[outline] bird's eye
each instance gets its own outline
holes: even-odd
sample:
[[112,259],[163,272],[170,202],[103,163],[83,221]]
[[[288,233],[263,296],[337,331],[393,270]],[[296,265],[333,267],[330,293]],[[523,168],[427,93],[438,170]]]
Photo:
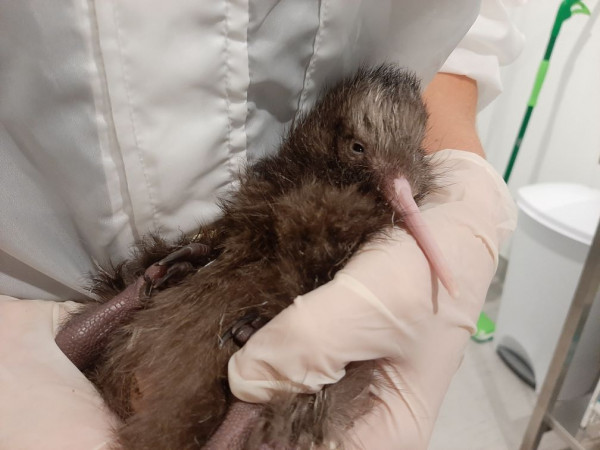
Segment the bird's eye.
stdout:
[[360,143],[356,142],[352,144],[352,150],[357,153],[364,153],[365,149],[364,148]]

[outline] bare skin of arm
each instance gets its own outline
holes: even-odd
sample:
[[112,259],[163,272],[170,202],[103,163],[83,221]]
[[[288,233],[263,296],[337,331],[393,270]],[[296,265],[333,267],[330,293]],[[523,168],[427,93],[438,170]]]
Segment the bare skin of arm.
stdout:
[[485,154],[477,133],[476,125],[477,103],[478,94],[476,81],[464,76],[444,73],[438,73],[424,91],[423,97],[430,116],[428,128],[424,143],[425,150],[430,153],[445,149],[457,149],[475,153],[485,158]]

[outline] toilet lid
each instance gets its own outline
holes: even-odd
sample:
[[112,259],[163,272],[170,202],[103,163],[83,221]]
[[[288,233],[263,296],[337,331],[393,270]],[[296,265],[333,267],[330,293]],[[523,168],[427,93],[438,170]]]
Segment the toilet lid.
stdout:
[[600,191],[583,185],[567,183],[545,183],[522,187],[518,192],[517,204],[522,211],[536,221],[560,234],[584,244],[590,246],[600,218]]

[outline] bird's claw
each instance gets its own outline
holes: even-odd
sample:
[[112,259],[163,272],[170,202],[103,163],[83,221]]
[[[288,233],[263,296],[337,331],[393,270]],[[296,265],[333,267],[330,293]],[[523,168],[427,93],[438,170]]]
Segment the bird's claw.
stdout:
[[265,325],[268,321],[268,319],[253,312],[252,312],[239,319],[220,339],[220,346],[223,346],[231,338],[237,346],[242,347],[250,338],[257,331]]
[[184,261],[192,263],[196,262],[196,263],[200,262],[201,258],[206,256],[210,253],[211,249],[208,245],[200,243],[191,243],[171,253],[157,263],[160,266],[168,265],[174,262],[179,262]]
[[146,282],[145,294],[148,298],[154,289],[160,289],[166,287],[171,284],[181,281],[184,277],[196,270],[196,265],[200,263],[205,256],[209,255],[211,248],[207,245],[199,243],[191,243],[176,250],[148,268],[143,276]]
[[196,270],[194,266],[189,262],[177,262],[170,265],[167,270],[165,274],[161,277],[155,280],[153,284],[153,288],[158,289],[162,287],[166,286],[167,282],[176,282],[180,281],[187,275],[192,272]]

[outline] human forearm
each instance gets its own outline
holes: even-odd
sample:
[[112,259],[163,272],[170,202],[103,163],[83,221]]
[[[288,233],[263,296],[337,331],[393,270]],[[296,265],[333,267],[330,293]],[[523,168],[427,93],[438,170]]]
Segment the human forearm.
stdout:
[[484,151],[478,136],[476,126],[477,100],[477,83],[468,77],[446,73],[438,73],[424,91],[423,96],[430,116],[428,128],[424,143],[425,150],[430,153],[449,148],[469,151],[485,157]]

